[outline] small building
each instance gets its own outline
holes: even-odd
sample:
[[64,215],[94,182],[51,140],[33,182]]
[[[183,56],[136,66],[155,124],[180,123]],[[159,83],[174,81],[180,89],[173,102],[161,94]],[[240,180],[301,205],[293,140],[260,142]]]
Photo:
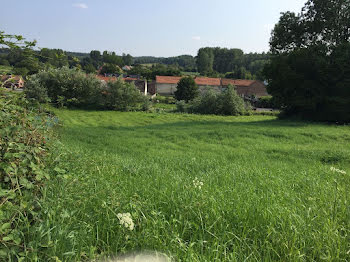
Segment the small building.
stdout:
[[[237,92],[240,96],[245,97],[259,97],[268,95],[266,88],[263,82],[255,80],[244,80],[236,79],[238,80],[217,78],[201,77],[196,77],[195,81],[198,86],[200,91],[208,87],[213,89],[214,91],[221,92],[227,88],[230,84],[235,86]],[[182,77],[174,76],[156,76],[156,91],[159,95],[168,96],[173,96],[177,88],[178,83]]]
[[263,82],[255,80],[245,80],[237,79],[239,80],[227,79],[222,79],[222,88],[226,88],[230,85],[234,85],[237,92],[237,94],[243,97],[253,97],[253,96],[257,98],[264,96],[268,96],[268,93],[265,85]]
[[180,81],[182,77],[172,76],[156,76],[156,93],[163,96],[173,96],[175,92],[177,89],[177,85],[179,81]]
[[205,89],[209,87],[210,88],[214,90],[214,91],[221,92],[222,89],[221,84],[221,79],[219,78],[200,77],[199,77],[197,77],[196,76],[195,81],[200,91]]
[[22,77],[23,76],[15,75],[2,75],[4,76],[0,76],[2,84],[3,87],[8,89],[15,90],[22,90],[24,87],[25,82],[24,81]]

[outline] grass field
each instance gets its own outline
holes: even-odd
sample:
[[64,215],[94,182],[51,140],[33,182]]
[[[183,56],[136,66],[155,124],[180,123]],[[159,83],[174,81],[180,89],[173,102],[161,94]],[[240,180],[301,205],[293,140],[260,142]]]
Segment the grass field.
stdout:
[[[47,240],[47,247],[42,248],[43,256],[48,260],[57,257],[62,261],[81,261],[134,251],[155,250],[166,253],[177,261],[349,261],[350,254],[350,127],[277,120],[273,117],[263,116],[225,117],[133,112],[129,113],[57,110],[57,114],[64,126],[58,130],[62,144],[54,153],[63,170],[55,170],[60,175],[47,186],[42,204],[43,222],[37,229],[36,237]],[[133,222],[120,220],[123,213],[130,213]],[[347,174],[332,171],[331,166],[345,170]]]

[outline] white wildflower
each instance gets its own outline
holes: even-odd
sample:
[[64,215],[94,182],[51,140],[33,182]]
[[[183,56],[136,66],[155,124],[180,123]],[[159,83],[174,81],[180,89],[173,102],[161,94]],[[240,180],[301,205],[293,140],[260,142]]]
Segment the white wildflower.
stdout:
[[344,174],[345,176],[346,172],[346,171],[338,169],[334,167],[331,167],[330,170],[334,172],[341,173],[339,174]]
[[204,184],[202,181],[200,181],[197,177],[193,180],[193,184],[195,188],[201,189]]
[[122,225],[131,231],[134,229],[134,223],[133,221],[130,213],[118,213],[117,216],[121,225]]

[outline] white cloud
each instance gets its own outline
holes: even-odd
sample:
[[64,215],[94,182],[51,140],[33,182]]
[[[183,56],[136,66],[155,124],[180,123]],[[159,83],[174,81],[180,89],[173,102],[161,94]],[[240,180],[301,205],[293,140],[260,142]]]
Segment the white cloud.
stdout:
[[194,36],[193,35],[192,40],[199,41],[201,40],[201,37],[199,36]]
[[83,3],[75,3],[77,4],[73,4],[73,8],[74,7],[82,9],[87,9],[88,8],[87,4]]

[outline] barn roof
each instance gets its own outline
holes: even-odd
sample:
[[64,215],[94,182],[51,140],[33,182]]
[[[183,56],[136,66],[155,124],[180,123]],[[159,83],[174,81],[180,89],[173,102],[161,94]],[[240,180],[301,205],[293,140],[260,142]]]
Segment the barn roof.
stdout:
[[170,76],[156,76],[156,83],[163,84],[176,84],[180,81],[182,77]]
[[220,78],[216,78],[200,77],[196,77],[195,80],[196,84],[199,85],[204,86],[202,85],[207,86],[220,86],[221,84],[221,80]]
[[235,80],[231,79],[222,79],[222,86],[227,86],[231,84],[231,85],[238,86],[243,86],[247,87],[251,85],[255,82],[257,81],[253,80],[243,80],[239,79]]

